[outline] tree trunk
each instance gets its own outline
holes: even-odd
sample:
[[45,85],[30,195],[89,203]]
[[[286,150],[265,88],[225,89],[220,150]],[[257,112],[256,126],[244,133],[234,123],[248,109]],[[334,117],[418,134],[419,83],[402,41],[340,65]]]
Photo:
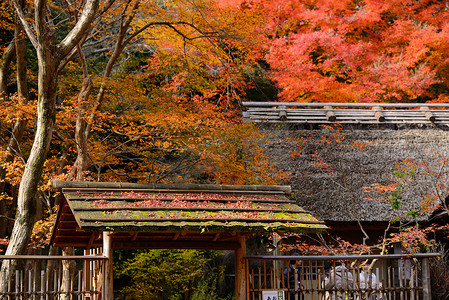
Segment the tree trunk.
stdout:
[[[19,99],[19,104],[22,105],[28,103],[28,93],[26,63],[26,46],[24,36],[25,34],[18,20],[16,20],[14,34],[15,38],[14,43],[11,43],[10,48],[15,49],[16,59],[16,68],[17,92]],[[3,162],[11,162],[18,153],[19,151],[19,144],[22,138],[27,121],[20,114],[13,128],[11,136],[8,143],[6,154],[2,159]],[[0,72],[0,83],[0,92],[4,88],[3,92],[6,94],[6,73],[7,65],[1,65],[6,68]],[[0,238],[6,235],[8,222],[8,218],[0,218]],[[0,167],[0,193],[4,192],[6,172],[3,167]],[[3,200],[0,203],[0,215],[6,216],[6,205]],[[13,56],[12,51],[7,57],[11,60]]]
[[5,51],[2,56],[0,60],[0,97],[3,98],[6,94],[7,85],[9,74],[9,70],[11,62],[14,56],[15,50],[15,43],[10,43],[10,44]]
[[[49,41],[46,47],[40,47],[37,52],[38,56],[39,69],[38,80],[38,114],[36,132],[32,148],[20,183],[17,203],[18,204],[15,222],[11,236],[5,255],[16,255],[24,253],[30,238],[36,217],[37,199],[36,194],[39,181],[40,180],[50,143],[55,120],[55,108],[57,77],[56,72],[58,64],[58,60],[55,56],[56,50]],[[10,269],[6,264],[2,264],[1,274],[3,274],[2,288],[9,281],[12,275],[10,271],[15,269],[14,267]]]
[[84,181],[84,172],[87,171],[88,165],[88,159],[87,152],[88,154],[86,129],[87,123],[84,117],[85,113],[87,109],[87,104],[88,98],[93,88],[93,84],[90,78],[86,77],[83,82],[82,88],[80,93],[78,97],[78,114],[76,124],[75,133],[75,137],[77,149],[77,158],[74,165],[74,172],[76,181]]
[[[24,253],[30,238],[37,212],[36,197],[37,190],[50,144],[55,121],[55,112],[58,69],[63,59],[69,56],[74,47],[82,41],[96,15],[98,8],[99,0],[89,0],[83,1],[84,5],[81,15],[71,31],[58,44],[54,28],[49,27],[47,20],[49,13],[47,0],[34,0],[34,27],[29,24],[24,12],[24,4],[19,0],[11,1],[27,35],[36,50],[39,65],[38,76],[37,122],[33,145],[23,173],[18,192],[16,218],[9,243],[4,255],[16,255]],[[10,266],[6,260],[2,262],[0,288],[4,288],[12,276],[15,265]]]

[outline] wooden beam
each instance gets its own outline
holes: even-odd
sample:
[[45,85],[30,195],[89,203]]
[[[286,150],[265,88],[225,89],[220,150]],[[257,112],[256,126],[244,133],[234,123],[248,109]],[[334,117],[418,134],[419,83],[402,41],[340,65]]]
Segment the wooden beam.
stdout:
[[[62,241],[56,241],[58,240],[54,241],[52,245],[55,247],[72,247],[87,248],[87,246],[88,242],[80,242]],[[101,247],[103,243],[99,242],[94,242],[92,245],[92,247]]]
[[52,189],[64,189],[62,193],[69,192],[91,193],[93,194],[98,192],[119,190],[120,192],[133,191],[137,190],[158,193],[186,193],[190,192],[195,193],[220,193],[218,194],[229,193],[237,194],[242,193],[249,193],[254,194],[260,192],[264,194],[270,192],[279,192],[289,194],[291,193],[291,186],[261,185],[230,185],[208,184],[177,184],[137,183],[104,182],[72,181],[68,181],[54,180],[52,183]]
[[236,290],[235,294],[236,296],[235,300],[245,300],[247,296],[246,289],[246,266],[244,258],[246,254],[246,235],[239,235],[238,242],[240,247],[235,250],[235,284]]
[[86,248],[89,249],[91,248],[95,239],[95,237],[96,233],[94,232],[93,232],[90,237]]
[[104,300],[113,300],[113,259],[112,236],[112,232],[106,231],[103,234],[103,255],[109,259],[105,262],[104,275],[103,273],[104,282],[103,286],[104,290]]
[[430,300],[432,299],[431,292],[431,280],[429,259],[427,258],[423,258],[422,263],[422,272],[423,284],[423,299],[426,300]]
[[[295,203],[295,201],[290,200],[284,195],[277,192],[273,193],[259,193],[248,195],[229,195],[225,195],[229,197],[223,198],[213,197],[213,196],[203,199],[198,199],[193,197],[190,199],[184,199],[182,200],[196,202],[200,201],[205,202],[220,202],[224,203],[233,202],[244,202],[271,203]],[[134,198],[112,197],[80,197],[72,200],[75,201],[84,201],[87,199],[91,201],[96,200],[116,201],[137,202],[142,202],[146,200],[141,198]],[[113,210],[116,208],[112,206],[110,207],[99,205],[101,206],[95,207],[74,207],[73,209],[74,211],[81,210],[104,210],[106,209]],[[158,198],[158,200],[162,202],[171,202],[177,199],[174,197]],[[265,199],[261,198],[257,198],[257,196],[268,196],[279,197],[273,199],[267,198]],[[125,207],[131,209],[136,209],[136,206],[126,205],[120,205],[120,207]],[[247,197],[242,200],[242,196]],[[230,198],[231,196],[235,196],[235,198]],[[140,207],[141,210],[146,207]],[[166,206],[162,206],[162,208]]]
[[60,241],[74,242],[75,243],[80,242],[84,242],[87,246],[87,242],[89,241],[90,236],[88,235],[81,236],[69,235],[58,235],[54,238]]
[[243,106],[248,107],[270,107],[282,105],[288,107],[322,107],[326,105],[330,105],[334,107],[384,107],[407,108],[414,108],[422,106],[433,107],[442,107],[449,108],[449,103],[428,103],[424,104],[408,103],[346,103],[342,102],[322,103],[290,102],[242,102]]
[[224,242],[218,241],[214,242],[210,241],[171,241],[139,241],[133,242],[127,241],[119,242],[113,241],[112,244],[114,249],[119,250],[146,249],[194,249],[217,250],[236,250],[239,246],[238,242],[234,241]]
[[[149,222],[153,223],[170,222],[204,222],[205,218],[189,218],[185,217],[179,218],[155,218],[149,217],[136,218],[138,217],[132,219],[128,218],[120,218],[108,217],[106,216],[101,218],[80,218],[81,221],[84,222],[82,228],[91,227],[89,228],[95,227],[100,228],[105,225],[95,223],[96,222],[128,222],[130,226],[138,222]],[[219,222],[223,223],[230,222],[248,222],[271,223],[278,222],[287,223],[310,224],[324,224],[324,221],[314,220],[290,219],[279,219],[257,218],[230,218],[226,219],[222,218],[210,218],[206,220],[209,222]],[[92,225],[93,222],[95,225]]]
[[65,220],[65,221],[60,220],[58,224],[62,224],[57,227],[59,227],[64,226],[62,227],[68,226],[72,227],[77,226],[77,223],[74,219],[69,221]]

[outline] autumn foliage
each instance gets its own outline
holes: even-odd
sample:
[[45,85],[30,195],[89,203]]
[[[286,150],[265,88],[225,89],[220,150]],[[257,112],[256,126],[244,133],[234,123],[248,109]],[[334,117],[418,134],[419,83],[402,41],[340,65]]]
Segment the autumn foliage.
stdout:
[[[261,137],[252,124],[242,124],[240,117],[240,103],[251,83],[248,79],[256,60],[260,58],[259,42],[263,15],[239,6],[231,7],[210,0],[190,1],[137,1],[101,1],[98,16],[91,31],[61,66],[58,80],[53,138],[45,161],[38,190],[38,206],[43,219],[36,223],[30,246],[40,248],[48,239],[55,210],[55,199],[50,191],[51,181],[56,179],[102,181],[157,182],[161,183],[184,182],[231,184],[272,184],[281,182],[283,178],[263,153],[260,142]],[[39,69],[34,49],[30,45],[27,53],[28,67],[29,102],[25,102],[17,96],[15,61],[6,56],[7,47],[14,44],[14,10],[8,0],[0,18],[2,34],[0,49],[2,72],[7,86],[2,92],[1,126],[2,156],[0,178],[4,184],[0,212],[6,225],[1,227],[0,238],[10,235],[17,206],[17,192],[34,138],[37,115],[38,84],[36,75]],[[48,14],[54,15],[54,23],[46,25],[61,37],[73,27],[78,17],[76,3],[50,3]],[[19,117],[28,121],[17,152],[7,148],[12,128]],[[85,121],[86,148],[83,153],[87,161],[87,166],[80,165],[79,118]],[[92,82],[92,90],[85,89],[88,81]],[[26,20],[31,23],[38,22],[31,17]]]
[[431,100],[442,101],[446,100],[448,78],[445,66],[448,46],[448,29],[447,20],[448,14],[445,2],[425,1],[355,1],[349,0],[339,1],[317,0],[293,1],[289,0],[281,1],[256,1],[267,15],[266,29],[268,33],[266,47],[266,58],[271,67],[270,73],[281,89],[280,98],[286,101],[319,102],[422,102]]
[[[253,1],[227,0],[133,1],[104,1],[100,4],[101,18],[96,19],[90,32],[63,64],[58,81],[54,133],[39,184],[39,199],[45,219],[36,225],[34,237],[39,236],[39,231],[48,231],[55,199],[51,197],[50,184],[53,179],[77,179],[80,172],[82,180],[101,181],[157,182],[191,182],[229,184],[278,184],[285,180],[287,174],[281,174],[265,155],[261,143],[263,137],[252,124],[240,120],[241,101],[257,99],[311,102],[403,102],[447,101],[449,86],[448,60],[449,38],[448,13],[444,1],[403,1],[257,0]],[[29,102],[17,96],[16,67],[7,54],[8,47],[14,43],[14,10],[7,0],[1,4],[0,27],[0,57],[1,74],[7,81],[1,97],[1,179],[5,189],[1,197],[0,213],[8,218],[0,237],[7,237],[11,230],[16,209],[17,190],[29,155],[35,132],[38,64],[35,52],[31,46],[27,50]],[[331,171],[336,167],[320,153],[320,145],[332,143],[340,151],[363,151],[364,144],[346,143],[338,128],[331,139],[323,138],[314,141],[318,145],[311,155],[313,166]],[[48,13],[54,14],[57,34],[63,34],[73,27],[78,17],[76,5],[51,2]],[[11,129],[19,117],[28,122],[16,151],[7,148],[11,136]],[[86,167],[79,166],[78,117],[86,122]],[[397,191],[397,186],[371,185],[366,188],[384,193],[377,198]],[[81,97],[85,82],[91,80],[93,90]],[[430,195],[422,210],[430,210],[434,194]],[[410,167],[427,173],[423,164]],[[302,154],[299,146],[293,156]]]

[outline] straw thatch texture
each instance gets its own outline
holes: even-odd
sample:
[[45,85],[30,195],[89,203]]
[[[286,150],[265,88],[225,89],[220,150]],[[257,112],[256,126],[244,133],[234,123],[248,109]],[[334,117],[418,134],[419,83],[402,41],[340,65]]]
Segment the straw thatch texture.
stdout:
[[[289,173],[289,183],[300,205],[322,220],[335,221],[387,221],[393,218],[409,218],[404,214],[408,211],[421,209],[421,201],[430,195],[436,196],[437,189],[442,199],[448,194],[445,184],[448,178],[447,173],[447,166],[439,164],[449,157],[449,131],[432,127],[391,129],[387,128],[378,129],[354,127],[346,127],[342,130],[308,129],[277,125],[260,127],[266,135],[265,147],[268,155],[276,162],[279,169]],[[372,200],[366,198],[381,198],[383,195],[374,195],[366,192],[364,188],[376,183],[387,185],[400,181],[403,186],[399,199],[401,203],[399,212],[394,212],[388,200]],[[434,173],[424,172],[424,165],[411,166],[403,162],[404,158],[417,163],[426,163]],[[399,179],[395,171],[405,172],[406,178]],[[437,178],[437,174],[441,174],[442,178]],[[391,194],[384,194],[384,199]],[[406,168],[398,169],[398,165]],[[437,183],[443,183],[438,188]]]

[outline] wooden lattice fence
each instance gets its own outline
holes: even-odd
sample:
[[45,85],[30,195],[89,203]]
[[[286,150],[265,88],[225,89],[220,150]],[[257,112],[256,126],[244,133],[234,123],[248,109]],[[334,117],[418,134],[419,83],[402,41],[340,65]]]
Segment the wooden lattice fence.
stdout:
[[[102,256],[102,249],[92,249],[85,252],[85,256],[29,256],[25,255],[21,256],[0,256],[0,261],[5,261],[11,266],[15,265],[12,275],[8,281],[4,283],[2,290],[0,290],[0,299],[31,299],[35,300],[40,299],[44,300],[53,299],[81,299],[98,300],[103,299],[103,294],[104,278],[103,274],[105,267],[106,258]],[[6,273],[1,273],[2,278],[6,279]]]
[[[258,256],[246,257],[247,263],[247,300],[287,300],[298,299],[305,300],[350,299],[365,300],[431,300],[431,289],[429,259],[439,254],[419,254],[417,255],[375,255],[353,256]],[[293,270],[287,267],[290,260],[301,261],[299,268]],[[340,263],[347,266],[347,272],[339,273],[334,271]],[[368,269],[362,262],[374,262],[373,267]],[[289,281],[290,277],[295,279],[294,285]],[[340,280],[341,284],[329,284]]]

